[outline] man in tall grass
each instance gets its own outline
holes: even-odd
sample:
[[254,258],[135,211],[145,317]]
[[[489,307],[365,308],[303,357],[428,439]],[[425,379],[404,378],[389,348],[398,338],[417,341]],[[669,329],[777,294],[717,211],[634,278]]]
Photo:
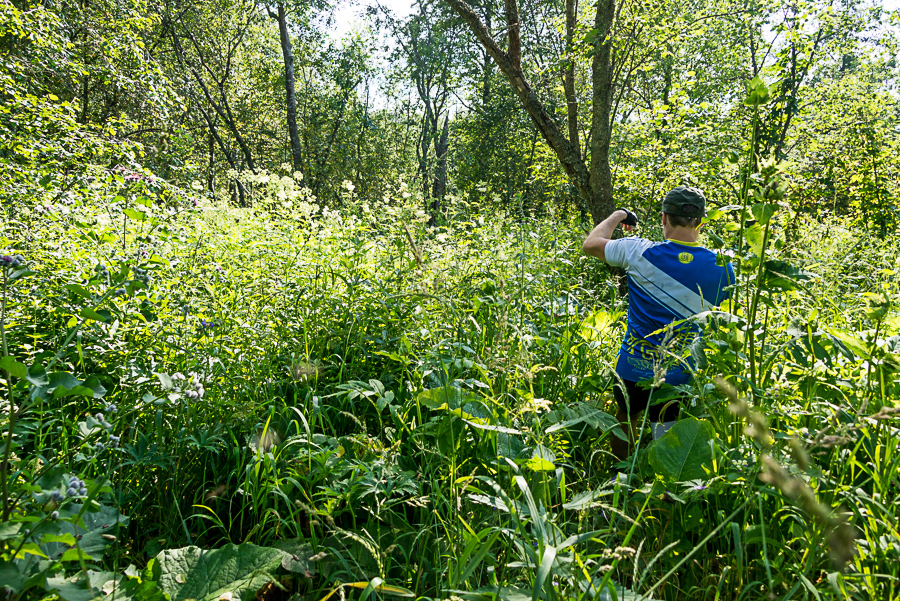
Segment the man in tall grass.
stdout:
[[[626,333],[621,346],[616,367],[618,379],[613,389],[618,406],[617,418],[632,441],[636,438],[642,411],[647,409],[654,439],[660,438],[674,423],[680,411],[679,402],[653,403],[653,397],[662,383],[676,385],[688,383],[693,366],[689,350],[692,343],[700,334],[700,326],[691,317],[718,305],[728,297],[727,287],[735,282],[732,264],[718,265],[716,254],[698,244],[698,237],[706,211],[706,197],[696,188],[678,186],[663,198],[661,216],[664,241],[656,242],[635,236],[612,240],[613,231],[621,224],[629,232],[638,222],[629,210],[618,209],[592,230],[583,243],[583,252],[626,270],[629,293],[629,308]],[[613,453],[620,458],[626,457],[632,445],[613,436]]]

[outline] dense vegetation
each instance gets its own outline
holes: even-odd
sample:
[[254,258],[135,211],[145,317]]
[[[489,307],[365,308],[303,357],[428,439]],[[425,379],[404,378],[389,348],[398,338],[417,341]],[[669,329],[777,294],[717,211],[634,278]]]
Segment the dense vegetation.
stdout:
[[[10,599],[205,601],[395,597],[439,599],[894,599],[900,597],[900,312],[900,236],[897,231],[900,161],[896,15],[864,2],[803,3],[521,3],[429,4],[404,20],[379,7],[368,11],[372,29],[336,42],[327,37],[329,5],[227,1],[149,4],[135,0],[0,2],[0,190],[0,409],[0,596]],[[628,302],[619,275],[579,251],[584,235],[610,203],[634,208],[643,221],[637,234],[659,240],[659,198],[682,182],[703,187],[712,203],[701,241],[735,265],[739,279],[725,307],[697,317],[707,333],[692,349],[698,368],[692,384],[666,390],[658,403],[684,393],[691,399],[674,430],[655,443],[646,435],[625,462],[611,456],[609,438],[620,435],[610,388]],[[476,42],[475,14],[502,48],[493,56]],[[602,34],[602,8],[615,7],[608,34]],[[381,35],[390,39],[386,64],[378,62]],[[528,84],[513,90],[508,73]]]

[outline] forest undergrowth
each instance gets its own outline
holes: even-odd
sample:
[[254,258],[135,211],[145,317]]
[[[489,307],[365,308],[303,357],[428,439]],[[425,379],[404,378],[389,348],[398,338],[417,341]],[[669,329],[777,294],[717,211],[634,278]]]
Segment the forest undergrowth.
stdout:
[[[760,174],[752,222],[741,220],[739,205],[711,210],[703,242],[740,265],[732,303],[703,316],[707,335],[691,349],[699,367],[693,384],[663,394],[658,403],[685,393],[690,399],[676,427],[655,444],[646,435],[633,455],[621,464],[610,454],[608,438],[619,435],[610,387],[627,306],[614,273],[579,252],[585,226],[564,215],[478,213],[457,202],[444,225],[434,228],[398,186],[396,199],[371,207],[349,197],[340,212],[311,204],[235,210],[167,190],[138,173],[111,173],[83,197],[68,196],[1,225],[4,453],[0,577],[10,599],[40,598],[45,592],[63,599],[304,599],[392,597],[487,599],[896,599],[900,560],[897,403],[900,342],[897,239],[878,240],[833,219],[825,226],[789,208],[774,165]],[[638,234],[659,239],[659,229],[646,222]]]

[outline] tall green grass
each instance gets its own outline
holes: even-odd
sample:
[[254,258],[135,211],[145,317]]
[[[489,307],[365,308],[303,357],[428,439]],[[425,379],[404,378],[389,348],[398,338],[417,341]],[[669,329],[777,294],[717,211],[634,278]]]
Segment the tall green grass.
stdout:
[[[582,226],[562,218],[472,213],[463,205],[443,227],[427,229],[423,215],[397,198],[391,206],[289,218],[264,211],[181,204],[168,213],[139,203],[151,218],[133,219],[116,206],[104,220],[95,204],[33,217],[27,228],[3,225],[3,246],[21,252],[33,274],[5,286],[4,332],[11,356],[22,366],[56,364],[84,383],[93,375],[106,394],[34,397],[34,388],[12,363],[4,374],[20,419],[3,424],[13,448],[5,475],[19,494],[6,521],[50,515],[43,495],[51,478],[78,474],[90,484],[92,497],[130,517],[109,549],[80,568],[142,566],[164,549],[248,543],[273,547],[291,540],[303,569],[282,585],[298,597],[407,594],[430,598],[861,599],[893,599],[898,575],[898,348],[896,241],[859,240],[839,222],[820,225],[783,209],[772,217],[761,240],[749,237],[734,248],[743,262],[738,303],[708,316],[704,343],[694,349],[702,367],[691,385],[682,432],[700,442],[692,447],[672,436],[666,446],[645,438],[632,458],[620,465],[609,451],[609,437],[621,435],[612,417],[611,375],[627,307],[605,266],[580,254]],[[667,453],[687,453],[690,478],[679,482],[657,460]],[[707,227],[722,240],[736,224],[733,214],[721,213]],[[16,563],[10,544],[3,539],[4,561]]]

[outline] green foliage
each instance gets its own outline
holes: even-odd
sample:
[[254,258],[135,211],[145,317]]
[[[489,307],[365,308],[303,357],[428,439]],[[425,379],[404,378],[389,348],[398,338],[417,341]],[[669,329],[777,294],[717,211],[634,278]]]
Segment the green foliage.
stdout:
[[261,587],[274,579],[271,573],[282,564],[284,553],[276,549],[260,547],[250,544],[235,545],[231,544],[215,550],[205,551],[196,547],[190,547],[160,552],[153,565],[154,579],[158,581],[160,589],[173,601],[196,599],[200,601],[214,601],[227,592],[240,599],[251,599]]
[[648,454],[648,461],[658,475],[668,482],[681,482],[693,480],[708,480],[713,471],[713,460],[715,452],[713,427],[708,421],[689,418],[677,422],[660,440],[650,447]]
[[[421,106],[399,103],[382,110],[357,92],[377,75],[372,44],[363,36],[329,44],[310,7],[292,6],[305,169],[288,167],[276,27],[252,5],[230,2],[158,7],[119,1],[73,6],[2,4],[0,147],[5,219],[0,220],[0,429],[0,584],[15,601],[56,596],[67,601],[264,598],[280,588],[303,599],[337,595],[483,599],[644,598],[889,598],[899,577],[897,400],[900,396],[900,288],[896,224],[897,171],[896,68],[889,29],[878,42],[857,43],[882,17],[849,4],[834,14],[745,6],[719,19],[719,6],[628,6],[622,24],[643,24],[630,34],[614,147],[617,198],[643,213],[644,235],[653,238],[658,199],[672,184],[697,183],[712,200],[703,240],[738,267],[738,282],[722,310],[694,317],[707,328],[692,350],[698,366],[693,383],[681,387],[686,414],[665,437],[617,464],[607,440],[620,436],[610,384],[627,312],[615,280],[599,263],[581,256],[574,196],[558,164],[482,54],[460,51],[457,91],[472,106],[452,122],[450,188],[444,213],[429,227],[415,150]],[[561,58],[539,28],[525,26],[527,74],[562,121],[568,108],[553,100]],[[586,12],[578,15],[576,52],[585,59],[595,32]],[[580,111],[589,110],[585,71],[576,77]],[[552,25],[561,6],[527,5]],[[762,34],[773,35],[771,61],[757,54]],[[179,61],[173,36],[189,47]]]
[[[561,595],[611,585],[667,599],[709,585],[738,594],[760,580],[786,594],[795,585],[831,574],[822,543],[844,532],[830,510],[840,504],[871,508],[876,492],[893,512],[891,483],[869,464],[883,465],[892,434],[865,425],[887,421],[897,390],[896,276],[887,274],[897,257],[869,240],[855,248],[854,269],[883,269],[881,284],[853,288],[831,270],[847,245],[837,229],[808,224],[789,235],[790,210],[774,201],[780,172],[771,169],[753,180],[747,214],[760,219],[761,237],[745,229],[740,294],[727,313],[709,314],[702,372],[688,391],[697,403],[666,437],[638,454],[632,473],[616,476],[605,440],[618,434],[607,383],[625,317],[592,263],[577,256],[578,237],[561,237],[538,221],[517,224],[479,215],[429,234],[421,210],[409,205],[371,207],[359,216],[333,211],[297,211],[279,204],[279,186],[268,192],[278,213],[175,204],[170,213],[135,201],[95,210],[86,202],[68,216],[36,216],[47,236],[20,251],[30,259],[9,274],[6,335],[11,353],[2,362],[18,399],[30,399],[12,427],[18,486],[38,486],[13,507],[9,525],[34,517],[60,526],[41,544],[43,534],[10,530],[6,554],[22,545],[24,557],[3,564],[23,596],[33,589],[88,592],[79,564],[86,561],[95,591],[116,585],[137,600],[180,591],[201,574],[168,559],[263,554],[266,568],[224,572],[211,597],[241,581],[234,594],[248,595],[273,578],[304,595],[353,590],[422,594],[449,589],[480,595]],[[45,499],[77,472],[101,513],[84,515],[82,528],[106,527],[72,545],[67,515],[88,505],[75,495],[52,522]],[[884,528],[849,517],[861,540],[875,541],[850,560],[890,568]],[[770,417],[767,425],[728,411],[730,391],[711,382],[722,373]],[[724,576],[688,567],[708,553],[734,558]],[[141,564],[157,556],[147,572],[108,572],[125,553]],[[67,467],[53,483],[43,483],[38,447],[47,461]],[[838,586],[876,594],[879,589],[844,574]],[[717,213],[712,225],[724,233],[738,210]],[[52,563],[24,565],[28,548],[48,556]],[[787,467],[777,480],[767,464],[763,453]],[[763,336],[759,322],[749,314],[770,312]],[[820,455],[797,455],[794,439]],[[56,417],[61,409],[77,417],[71,424]],[[672,516],[664,524],[648,517],[664,511]],[[35,283],[39,298],[18,294]],[[147,219],[131,219],[127,208],[145,213]],[[846,261],[836,273],[854,277]]]

